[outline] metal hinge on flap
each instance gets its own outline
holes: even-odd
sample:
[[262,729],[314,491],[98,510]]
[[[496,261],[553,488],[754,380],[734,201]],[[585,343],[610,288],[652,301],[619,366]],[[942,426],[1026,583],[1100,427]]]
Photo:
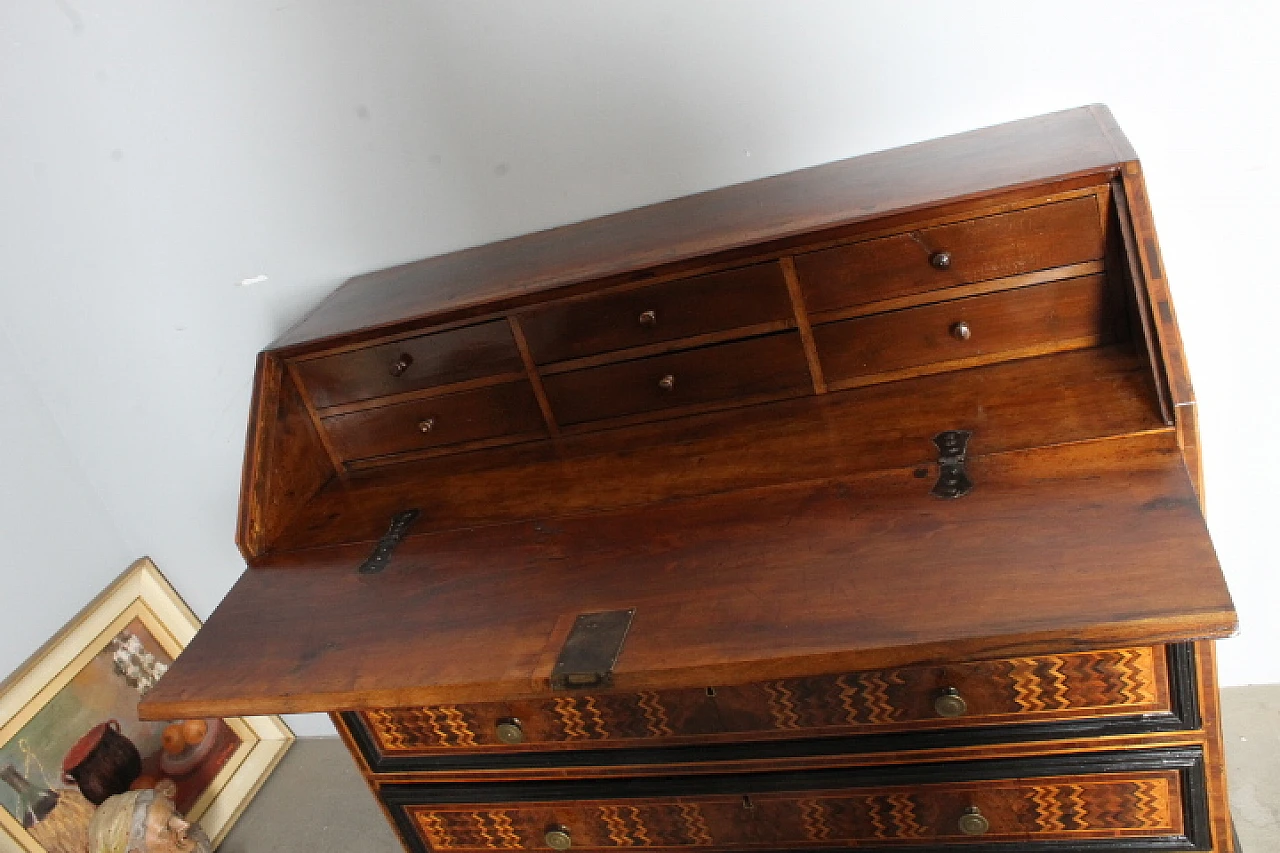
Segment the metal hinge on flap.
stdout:
[[397,513],[393,516],[388,530],[382,537],[367,560],[359,567],[358,574],[373,574],[382,571],[387,565],[395,548],[399,545],[407,533],[408,529],[421,513],[419,509],[408,509]]
[[578,616],[554,666],[550,680],[553,689],[577,689],[612,686],[613,670],[635,613],[633,609],[586,613]]
[[950,499],[964,496],[972,490],[974,484],[966,473],[965,464],[968,443],[972,433],[965,430],[949,430],[936,435],[933,440],[939,451],[939,477],[930,493],[937,497]]

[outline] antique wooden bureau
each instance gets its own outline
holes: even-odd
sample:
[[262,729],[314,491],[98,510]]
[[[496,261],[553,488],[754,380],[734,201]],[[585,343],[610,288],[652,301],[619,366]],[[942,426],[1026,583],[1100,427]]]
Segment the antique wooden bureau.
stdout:
[[1212,641],[1235,630],[1235,615],[1201,514],[1196,412],[1139,165],[1107,109],[1095,105],[726,188],[353,278],[259,358],[238,540],[250,567],[143,707],[152,718],[328,711],[409,851],[645,848],[1068,851],[1231,850]]

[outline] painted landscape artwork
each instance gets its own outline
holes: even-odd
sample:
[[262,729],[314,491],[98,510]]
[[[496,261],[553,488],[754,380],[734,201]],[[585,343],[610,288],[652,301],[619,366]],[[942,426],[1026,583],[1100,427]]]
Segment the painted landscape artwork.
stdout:
[[0,805],[50,853],[84,853],[87,827],[96,805],[120,790],[150,788],[162,779],[171,779],[177,787],[176,805],[183,813],[189,811],[241,745],[241,738],[222,720],[197,720],[168,723],[139,721],[136,710],[138,702],[173,662],[141,620],[135,617],[110,639],[21,729],[0,746]]

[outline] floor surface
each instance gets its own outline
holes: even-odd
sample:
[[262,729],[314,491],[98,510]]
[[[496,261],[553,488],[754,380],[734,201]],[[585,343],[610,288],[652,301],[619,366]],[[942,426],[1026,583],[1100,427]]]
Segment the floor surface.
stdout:
[[[218,850],[227,853],[402,853],[402,849],[339,740],[334,737],[299,740]],[[1280,850],[1280,685],[1223,689],[1223,711],[1232,807],[1244,853],[1272,853]]]

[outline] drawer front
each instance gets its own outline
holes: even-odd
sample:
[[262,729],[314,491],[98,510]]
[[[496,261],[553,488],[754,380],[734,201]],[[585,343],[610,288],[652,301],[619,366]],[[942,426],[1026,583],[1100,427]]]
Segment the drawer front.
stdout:
[[523,365],[508,323],[503,320],[403,340],[338,354],[293,362],[293,367],[310,394],[313,405],[318,409],[485,377],[523,371]]
[[346,462],[508,436],[545,436],[545,424],[530,384],[522,380],[459,393],[402,403],[324,418],[323,423],[336,453]]
[[557,422],[562,426],[680,408],[801,395],[813,389],[801,341],[797,333],[782,333],[761,338],[551,375],[544,378],[544,387]]
[[568,694],[546,700],[371,710],[357,716],[381,757],[467,752],[521,752],[579,748],[619,748],[699,742],[764,740],[1073,719],[1077,718],[1169,713],[1171,709],[1169,679],[1164,647],[1128,649],[916,667],[760,682],[736,687],[592,695]]
[[1100,259],[1105,253],[1097,200],[1091,196],[862,242],[797,256],[795,262],[807,310],[814,313],[852,307],[985,280]]
[[825,377],[833,384],[862,384],[878,374],[890,374],[954,362],[983,363],[1097,345],[1107,341],[1114,335],[1106,281],[1101,275],[1068,280],[821,325],[814,328],[814,338]]
[[[811,849],[815,847],[918,847],[931,849],[1012,843],[1062,849],[1063,844],[1126,840],[1125,849],[1144,850],[1143,839],[1159,849],[1204,849],[1203,768],[1197,750],[1165,750],[957,764],[924,768],[905,767],[635,781],[529,785],[518,791],[506,784],[492,789],[383,787],[383,796],[394,818],[418,848],[435,851],[653,848],[664,849]],[[493,801],[504,794],[513,800]]]
[[548,306],[521,315],[520,322],[535,362],[544,364],[765,323],[793,320],[792,307],[779,264],[770,263]]

